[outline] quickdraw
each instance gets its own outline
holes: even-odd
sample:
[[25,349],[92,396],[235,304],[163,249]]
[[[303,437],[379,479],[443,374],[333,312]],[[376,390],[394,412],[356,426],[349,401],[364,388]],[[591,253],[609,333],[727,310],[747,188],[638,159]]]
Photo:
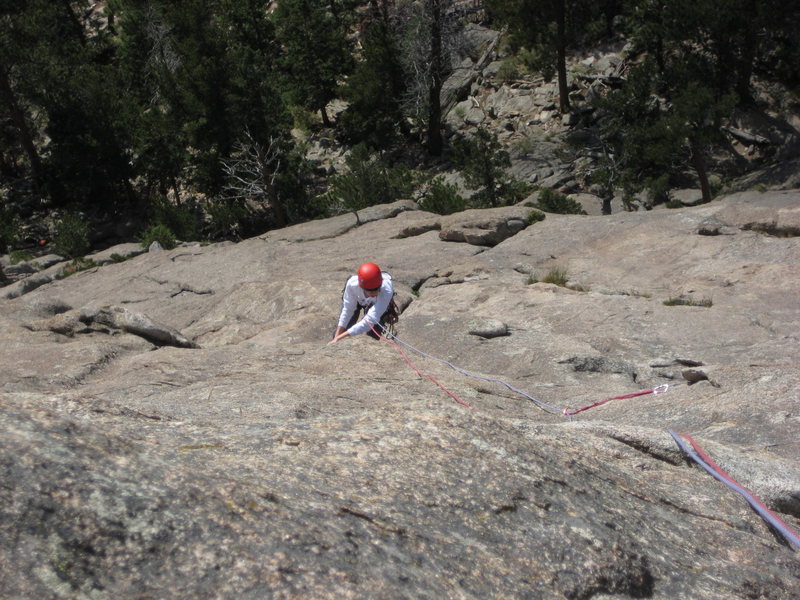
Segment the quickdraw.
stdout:
[[667,392],[669,388],[669,384],[664,383],[655,388],[648,390],[610,398],[580,408],[574,409],[570,407],[565,407],[562,411],[563,415],[570,417],[579,413],[605,404],[614,400],[623,399],[627,399],[650,394],[656,395],[658,394]]

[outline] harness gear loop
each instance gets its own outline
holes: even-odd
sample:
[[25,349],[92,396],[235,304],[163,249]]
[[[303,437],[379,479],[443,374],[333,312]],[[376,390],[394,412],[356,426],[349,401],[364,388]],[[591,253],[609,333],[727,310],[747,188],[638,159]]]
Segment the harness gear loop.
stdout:
[[389,335],[386,337],[394,337],[396,330],[396,324],[398,323],[400,314],[397,306],[393,297],[390,302],[383,319],[384,331]]

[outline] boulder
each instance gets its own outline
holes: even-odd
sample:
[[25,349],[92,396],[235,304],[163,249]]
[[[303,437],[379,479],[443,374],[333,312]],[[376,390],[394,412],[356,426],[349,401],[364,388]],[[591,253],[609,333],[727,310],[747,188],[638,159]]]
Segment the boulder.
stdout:
[[119,244],[85,257],[98,265],[104,265],[117,262],[121,262],[128,259],[139,255],[147,251],[138,243],[133,242],[129,243]]
[[528,225],[528,215],[531,210],[520,207],[505,207],[505,208],[470,210],[441,218],[440,240],[447,241],[464,242],[478,246],[494,246],[525,229]]
[[469,328],[469,334],[472,335],[487,339],[504,336],[509,334],[508,326],[502,321],[495,319],[485,319],[471,322]]
[[123,307],[115,306],[110,306],[87,312],[80,316],[82,321],[89,321],[136,335],[158,345],[166,345],[187,348],[197,348],[196,344],[171,327],[156,322],[147,316],[142,314],[129,311]]

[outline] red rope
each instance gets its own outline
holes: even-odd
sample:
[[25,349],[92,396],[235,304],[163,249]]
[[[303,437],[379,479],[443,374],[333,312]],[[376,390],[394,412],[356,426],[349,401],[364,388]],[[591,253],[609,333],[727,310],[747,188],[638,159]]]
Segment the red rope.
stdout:
[[695,441],[689,434],[681,434],[683,438],[690,442],[694,449],[712,469],[728,482],[745,490],[760,507],[776,519],[778,518],[762,501],[746,488],[731,477],[718,465],[710,457]]
[[[793,546],[800,548],[800,536],[773,512],[758,498],[731,477],[708,456],[690,436],[686,434],[680,436],[672,430],[667,430],[683,451],[705,470],[715,478],[744,497],[755,511],[763,518]],[[693,449],[686,445],[685,441],[689,441]]]
[[567,416],[572,416],[579,413],[602,405],[614,400],[623,399],[627,399],[650,394],[657,394],[667,390],[665,386],[659,386],[655,388],[648,390],[615,397],[609,398],[581,408],[576,409],[572,409],[568,407],[563,409],[563,414]]
[[371,326],[372,330],[379,338],[392,344],[397,347],[398,350],[409,366],[416,372],[418,376],[428,378],[450,396],[458,403],[469,408],[473,408],[470,404],[464,401],[448,389],[431,375],[423,373],[412,363],[400,345],[396,342],[385,337],[377,331]]

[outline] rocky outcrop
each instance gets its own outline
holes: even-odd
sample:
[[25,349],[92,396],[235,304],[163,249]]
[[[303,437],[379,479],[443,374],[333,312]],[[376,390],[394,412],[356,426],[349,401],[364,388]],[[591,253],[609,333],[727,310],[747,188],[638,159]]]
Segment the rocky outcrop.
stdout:
[[[601,142],[597,136],[600,113],[591,102],[622,83],[633,58],[624,38],[613,39],[582,56],[568,56],[567,67],[571,111],[565,115],[560,112],[557,84],[536,75],[510,77],[508,70],[503,72],[504,61],[511,60],[493,31],[473,24],[468,35],[472,50],[445,83],[446,93],[442,101],[446,123],[453,133],[470,135],[479,127],[495,133],[511,156],[512,164],[509,174],[521,181],[568,194],[580,194],[587,214],[601,214],[604,202],[599,196],[592,202],[589,194],[598,195],[590,175],[602,166]],[[765,82],[753,81],[754,93],[760,100],[748,108],[740,108],[722,132],[727,138],[724,148],[709,158],[710,173],[727,183],[730,190],[737,191],[761,187],[771,189],[796,189],[800,181],[797,156],[800,145],[800,119],[792,102],[777,99],[794,97],[789,91],[778,92]],[[695,173],[686,172],[684,178],[695,183],[692,187],[671,189],[669,196],[674,203],[698,204],[702,197]],[[617,193],[611,204],[612,212],[624,211],[621,193]],[[634,199],[634,205],[650,209],[652,203],[645,197]],[[460,182],[459,176],[452,172],[450,182]]]
[[67,310],[51,317],[35,321],[25,326],[32,331],[48,331],[69,337],[79,334],[95,331],[98,327],[103,331],[114,334],[118,332],[125,332],[133,334],[159,346],[164,345],[186,348],[197,348],[196,344],[188,339],[179,332],[168,326],[158,324],[145,315],[134,313],[118,306],[111,306],[98,309]]
[[445,241],[465,242],[477,246],[494,246],[518,233],[527,227],[529,223],[528,215],[532,211],[523,207],[508,207],[504,208],[477,210],[470,210],[441,218],[439,237]]
[[[550,215],[489,244],[474,245],[483,223],[495,232],[530,209],[515,207],[440,217],[404,203],[361,214],[362,226],[341,217],[288,228],[234,244],[180,247],[110,262],[0,300],[0,594],[9,598],[239,597],[338,598],[452,597],[793,599],[800,588],[796,551],[739,496],[687,459],[667,430],[691,434],[716,462],[796,531],[800,528],[800,449],[798,445],[800,245],[793,231],[800,192],[740,193],[702,206],[605,216]],[[346,277],[367,259],[392,272],[403,311],[394,344],[360,336],[328,346]],[[440,234],[459,228],[476,234],[449,241]],[[561,411],[596,405],[569,418]]]

